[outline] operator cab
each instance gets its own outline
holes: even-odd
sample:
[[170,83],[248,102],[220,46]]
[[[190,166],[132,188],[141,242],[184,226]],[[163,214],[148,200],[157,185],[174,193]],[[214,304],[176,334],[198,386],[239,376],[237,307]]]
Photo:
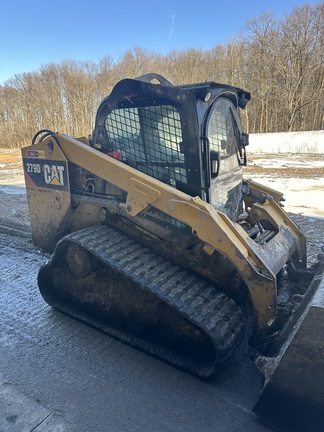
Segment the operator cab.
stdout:
[[[218,210],[227,214],[231,219],[235,219],[241,211],[242,195],[242,167],[245,163],[245,145],[247,145],[247,135],[242,133],[239,107],[244,108],[250,97],[249,93],[235,87],[218,84],[212,82],[180,86],[174,86],[162,77],[154,73],[134,80],[126,79],[119,82],[108,97],[104,99],[98,110],[92,141],[95,147],[144,173],[153,177],[192,196],[199,196]],[[153,78],[158,80],[159,84],[152,83]]]

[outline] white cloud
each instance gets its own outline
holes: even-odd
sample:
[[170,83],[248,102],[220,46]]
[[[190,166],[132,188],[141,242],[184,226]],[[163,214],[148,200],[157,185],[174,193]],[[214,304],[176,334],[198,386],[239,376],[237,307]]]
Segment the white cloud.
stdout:
[[171,24],[169,30],[169,40],[171,39],[173,34],[175,22],[176,16],[175,12],[171,11],[170,10],[171,16]]

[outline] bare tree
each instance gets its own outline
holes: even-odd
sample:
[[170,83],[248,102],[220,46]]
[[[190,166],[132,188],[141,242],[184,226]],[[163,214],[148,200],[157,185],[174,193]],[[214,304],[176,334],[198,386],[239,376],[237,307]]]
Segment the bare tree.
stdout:
[[116,78],[120,79],[128,77],[129,78],[133,78],[147,73],[152,72],[155,56],[157,55],[139,47],[134,47],[133,49],[126,51],[114,68],[116,74]]
[[323,43],[318,36],[317,9],[305,4],[303,7],[297,8],[281,22],[280,31],[280,35],[272,49],[273,58],[275,59],[274,67],[276,72],[277,84],[280,91],[278,98],[277,112],[281,119],[280,129],[290,131],[307,129],[305,114],[309,108],[314,109],[323,97],[323,87],[321,91],[323,76]]
[[253,100],[249,108],[254,120],[252,128],[260,132],[268,132],[271,127],[270,112],[270,108],[275,91],[276,84],[273,75],[273,65],[272,46],[273,42],[277,37],[277,21],[273,15],[269,13],[265,13],[259,18],[254,18],[248,22],[244,33],[239,39],[246,54],[246,61],[248,64],[248,70],[245,74],[245,78],[244,82],[248,85],[250,91],[253,95]]
[[207,76],[206,72],[208,60],[206,52],[201,49],[197,49],[191,48],[192,49],[177,51],[178,50],[173,50],[167,54],[166,59],[167,70],[172,82],[176,84],[192,83],[207,80]]

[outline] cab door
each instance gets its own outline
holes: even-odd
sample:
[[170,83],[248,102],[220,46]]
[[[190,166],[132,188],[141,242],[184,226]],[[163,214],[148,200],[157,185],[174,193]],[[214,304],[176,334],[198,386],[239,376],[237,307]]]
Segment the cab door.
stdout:
[[205,124],[205,135],[209,144],[209,153],[207,156],[207,161],[210,165],[209,176],[210,174],[209,202],[214,208],[226,214],[234,221],[242,211],[242,156],[241,131],[239,115],[237,109],[231,99],[223,97],[219,97],[214,102],[208,114]]

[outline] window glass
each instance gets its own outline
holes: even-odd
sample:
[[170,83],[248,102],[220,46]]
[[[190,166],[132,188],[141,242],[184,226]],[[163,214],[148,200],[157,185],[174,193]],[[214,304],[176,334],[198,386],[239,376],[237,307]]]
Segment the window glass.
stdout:
[[236,110],[230,100],[222,98],[218,98],[212,107],[207,123],[207,134],[210,145],[210,150],[219,152],[220,158],[219,175],[211,182],[210,197],[210,201],[214,208],[223,212],[233,219],[241,205],[242,192],[241,188],[242,178],[242,169],[240,165],[238,156],[240,135],[237,122],[235,118]]
[[210,150],[214,150],[219,152],[221,160],[220,167],[220,174],[224,173],[228,173],[234,170],[238,165],[238,159],[237,154],[239,146],[238,137],[234,132],[237,128],[233,115],[233,110],[231,110],[232,103],[228,100],[220,98],[214,104],[209,118],[207,134],[210,144]]

